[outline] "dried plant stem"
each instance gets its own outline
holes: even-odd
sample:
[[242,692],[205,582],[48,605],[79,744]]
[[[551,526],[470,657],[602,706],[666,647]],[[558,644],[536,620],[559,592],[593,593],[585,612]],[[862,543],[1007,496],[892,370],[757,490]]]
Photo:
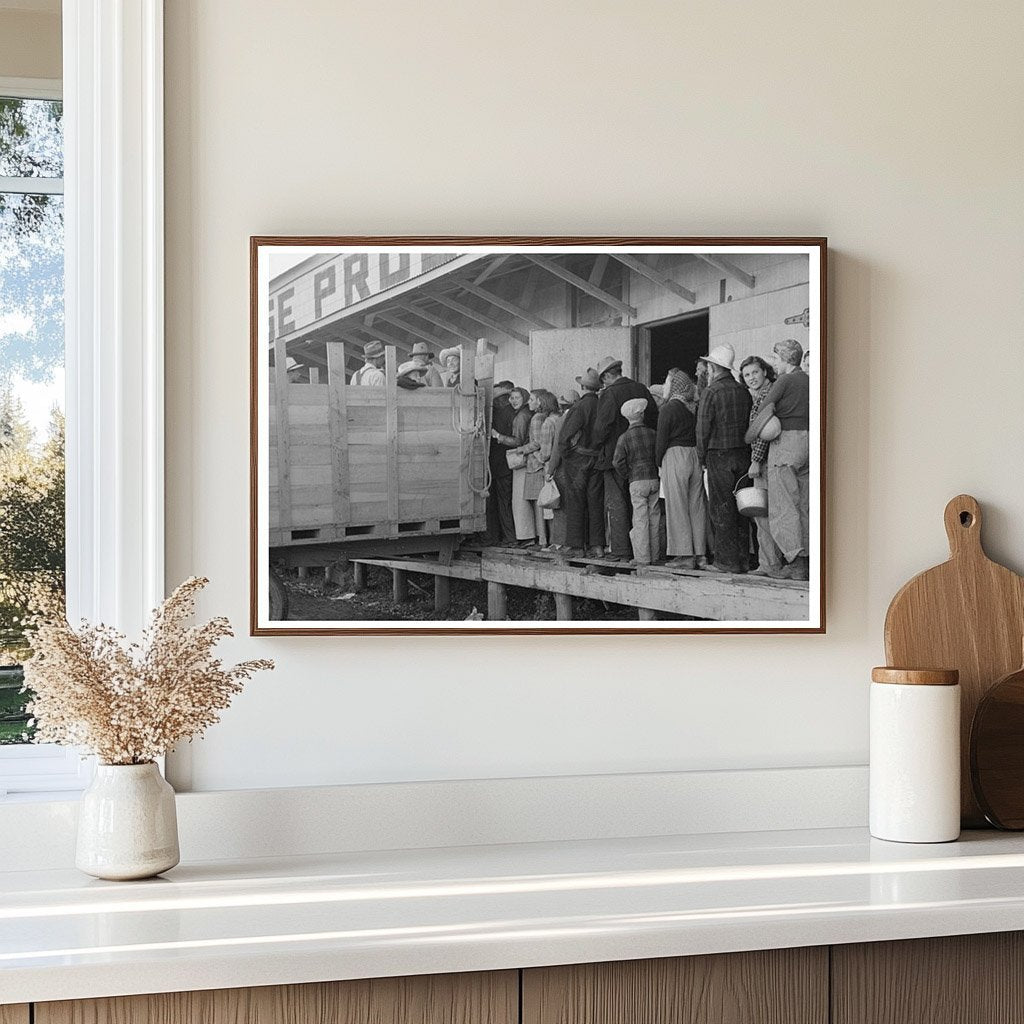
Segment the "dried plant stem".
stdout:
[[149,762],[184,739],[200,735],[211,726],[253,673],[274,668],[272,660],[250,660],[226,669],[212,651],[219,641],[233,635],[228,620],[220,616],[198,627],[185,625],[194,613],[196,596],[209,581],[195,576],[181,584],[154,613],[140,643],[128,645],[124,635],[105,625],[94,626],[84,621],[76,631],[61,617],[38,622],[33,642],[34,654],[25,664],[25,688],[35,693],[28,710],[37,718],[36,740],[86,748],[106,764],[137,764]]

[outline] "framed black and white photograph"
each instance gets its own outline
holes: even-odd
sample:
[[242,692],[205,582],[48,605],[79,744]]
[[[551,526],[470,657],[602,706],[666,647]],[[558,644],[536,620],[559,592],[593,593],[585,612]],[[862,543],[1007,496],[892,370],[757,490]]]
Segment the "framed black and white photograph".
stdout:
[[251,241],[251,627],[254,635],[375,633],[538,632],[824,632],[825,243],[822,238],[336,238],[254,237]]

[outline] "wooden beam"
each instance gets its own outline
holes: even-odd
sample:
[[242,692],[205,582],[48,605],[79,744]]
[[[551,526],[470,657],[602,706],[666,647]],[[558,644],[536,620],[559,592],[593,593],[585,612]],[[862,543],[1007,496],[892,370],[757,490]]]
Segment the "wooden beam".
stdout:
[[361,558],[353,560],[356,566],[378,565],[390,569],[400,569],[409,572],[431,575],[443,575],[447,577],[480,582],[482,578],[479,560],[461,561],[453,561],[449,565],[439,560],[423,558]]
[[463,283],[458,286],[465,291],[484,299],[492,305],[523,320],[532,326],[539,329],[553,329],[554,325],[519,306],[489,291],[474,284]]
[[421,308],[421,307],[409,304],[400,307],[411,314],[448,332],[460,340],[475,343],[477,339],[476,335],[469,333],[461,328],[454,325],[440,317]]
[[277,465],[278,505],[277,527],[286,533],[292,529],[290,453],[290,423],[287,399],[288,395],[287,364],[286,344],[279,338],[275,340],[274,395],[276,418],[275,426]]
[[406,331],[408,333],[415,336],[432,345],[437,347],[438,351],[442,348],[446,347],[443,339],[439,339],[436,335],[429,334],[415,326],[386,313],[377,313],[377,319]]
[[505,585],[495,582],[488,582],[487,587],[488,610],[487,617],[489,621],[503,620],[507,619],[507,594]]
[[482,272],[476,278],[474,283],[478,285],[482,284],[485,280],[505,262],[509,259],[511,254],[505,254],[497,256],[494,260],[489,262]]
[[398,422],[397,369],[396,350],[389,345],[385,350],[385,413],[386,433],[385,438],[386,452],[387,510],[389,523],[395,524],[399,517]]
[[362,592],[366,587],[367,572],[365,562],[353,562],[353,590],[357,593]]
[[600,287],[603,278],[609,261],[609,254],[602,253],[597,256],[589,277],[589,283],[596,287]]
[[441,295],[431,294],[431,298],[435,302],[451,309],[469,319],[477,321],[492,330],[497,331],[523,344],[529,345],[528,336],[502,325],[487,315]]
[[696,293],[669,278],[638,258],[631,255],[615,253],[614,258],[628,269],[633,271],[688,302],[692,305],[696,303]]
[[556,615],[556,619],[562,621],[568,621],[573,619],[573,599],[571,595],[559,593],[554,593]]
[[643,568],[614,575],[584,574],[578,568],[555,563],[549,565],[526,559],[500,559],[484,552],[481,561],[482,576],[485,581],[582,597],[639,608],[653,609],[717,620],[793,621],[806,619],[810,613],[807,585],[743,576],[714,577],[697,572],[690,574]]
[[450,589],[450,577],[444,576],[439,574],[434,577],[434,586],[435,590],[434,599],[434,608],[436,613],[442,613],[449,607],[451,602]]
[[568,270],[547,257],[532,255],[526,255],[527,259],[533,262],[551,274],[567,282],[577,289],[589,295],[627,317],[634,317],[638,314],[635,308],[625,303],[599,288],[592,285],[585,279]]
[[405,570],[393,569],[392,576],[393,601],[396,603],[404,603],[408,598],[408,579]]
[[336,525],[348,525],[350,521],[350,508],[349,495],[350,489],[347,400],[348,389],[345,368],[345,347],[343,343],[332,342],[327,344],[329,415],[328,420],[332,467],[331,479],[335,521]]
[[716,254],[708,254],[696,253],[698,258],[726,275],[732,277],[750,289],[755,287],[755,276],[744,271],[726,258]]
[[532,305],[541,274],[540,269],[535,265],[530,265],[527,269],[522,293],[519,297],[519,303],[524,306],[528,306]]

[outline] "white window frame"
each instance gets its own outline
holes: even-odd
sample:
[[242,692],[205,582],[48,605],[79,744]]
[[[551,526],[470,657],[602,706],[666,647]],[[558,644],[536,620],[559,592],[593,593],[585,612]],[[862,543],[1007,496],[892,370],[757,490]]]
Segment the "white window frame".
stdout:
[[[163,0],[63,0],[63,83],[56,83],[56,97],[63,93],[65,142],[65,288],[67,605],[69,618],[104,622],[138,636],[149,612],[164,595]],[[0,792],[60,793],[85,786],[93,764],[60,747],[14,746],[0,753]],[[34,85],[53,90],[55,85],[37,80]]]

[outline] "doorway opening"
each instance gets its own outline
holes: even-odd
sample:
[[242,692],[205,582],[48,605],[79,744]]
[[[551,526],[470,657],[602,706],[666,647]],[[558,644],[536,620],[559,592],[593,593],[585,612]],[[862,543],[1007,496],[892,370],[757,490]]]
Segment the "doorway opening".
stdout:
[[663,384],[669,369],[677,367],[694,377],[698,358],[708,353],[709,339],[709,311],[704,309],[673,320],[647,327],[649,382],[653,384]]

